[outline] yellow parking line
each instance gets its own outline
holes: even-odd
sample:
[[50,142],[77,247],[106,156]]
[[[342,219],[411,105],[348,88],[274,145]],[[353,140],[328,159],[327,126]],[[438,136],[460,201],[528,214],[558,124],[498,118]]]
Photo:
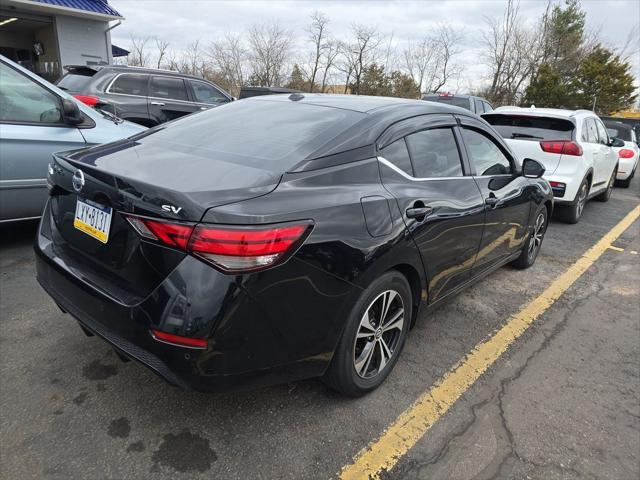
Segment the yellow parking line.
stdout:
[[624,252],[624,249],[619,247],[613,246],[615,245],[610,245],[608,248],[615,251],[620,252]]
[[542,314],[587,270],[640,215],[639,204],[562,274],[541,294],[529,303],[518,313],[510,317],[506,324],[495,332],[490,338],[479,344],[463,359],[459,362],[437,383],[429,390],[423,394],[389,426],[377,440],[371,443],[355,457],[353,463],[344,467],[340,473],[341,480],[379,478],[380,472],[390,470],[448,410],[462,395],[508,348]]

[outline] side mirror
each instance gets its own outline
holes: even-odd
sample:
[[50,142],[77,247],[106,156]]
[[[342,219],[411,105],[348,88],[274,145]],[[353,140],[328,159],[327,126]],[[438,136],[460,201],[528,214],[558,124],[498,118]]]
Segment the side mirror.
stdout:
[[84,119],[82,114],[77,104],[73,101],[64,97],[62,100],[62,118],[65,123],[72,125],[77,125],[82,123]]
[[524,177],[529,178],[538,178],[542,177],[545,172],[545,167],[541,163],[536,160],[529,158],[525,158],[523,162],[522,172]]
[[625,146],[625,142],[621,139],[616,137],[614,137],[610,139],[609,146],[616,147],[616,148]]

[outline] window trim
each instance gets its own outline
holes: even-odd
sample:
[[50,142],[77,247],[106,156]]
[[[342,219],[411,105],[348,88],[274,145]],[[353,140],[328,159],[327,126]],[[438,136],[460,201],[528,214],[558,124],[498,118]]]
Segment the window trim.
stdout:
[[473,179],[473,176],[469,175],[456,176],[450,177],[414,177],[408,174],[384,157],[379,154],[376,157],[379,163],[381,163],[390,168],[405,178],[409,180],[417,182],[432,181],[452,180],[469,179]]
[[[78,126],[70,125],[64,122],[62,115],[62,98],[60,95],[53,91],[45,85],[32,78],[5,62],[0,62],[4,66],[14,71],[19,75],[27,79],[48,92],[57,99],[59,108],[61,113],[61,121],[53,123],[34,122],[10,120],[0,120],[0,124],[5,125],[32,126],[66,128],[83,128]],[[81,110],[81,114],[85,117],[87,116]]]

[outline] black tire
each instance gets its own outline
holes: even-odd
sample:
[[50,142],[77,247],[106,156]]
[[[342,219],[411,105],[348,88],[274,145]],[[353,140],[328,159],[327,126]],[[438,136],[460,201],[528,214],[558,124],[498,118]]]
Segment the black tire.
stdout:
[[558,205],[555,210],[557,218],[566,223],[575,224],[578,222],[582,214],[588,199],[589,189],[589,178],[585,178],[581,184],[572,203],[567,205]]
[[[330,365],[323,379],[327,385],[345,395],[355,397],[363,395],[375,389],[384,381],[395,365],[404,345],[412,316],[412,298],[409,283],[403,274],[392,270],[384,274],[376,280],[363,292],[353,308],[342,336],[339,342]],[[382,323],[378,317],[382,311],[385,299],[392,298]],[[383,325],[391,326],[401,323],[401,328],[390,328],[384,332]],[[392,319],[402,308],[402,319]],[[369,314],[370,321],[366,327],[365,313]],[[383,352],[391,353],[389,358],[384,353],[385,364],[382,363]],[[390,292],[396,292],[393,296]],[[360,370],[356,370],[359,364]]]
[[632,178],[631,176],[626,179],[622,180],[616,180],[615,186],[621,188],[629,188],[631,183]]
[[602,193],[596,196],[595,199],[601,202],[606,202],[610,199],[614,186],[616,179],[617,174],[618,166],[616,165],[608,182],[606,190]]
[[536,214],[534,218],[534,223],[532,227],[532,231],[525,247],[518,258],[512,262],[513,266],[520,269],[525,269],[530,267],[534,264],[540,250],[548,225],[548,216],[549,212],[544,205]]

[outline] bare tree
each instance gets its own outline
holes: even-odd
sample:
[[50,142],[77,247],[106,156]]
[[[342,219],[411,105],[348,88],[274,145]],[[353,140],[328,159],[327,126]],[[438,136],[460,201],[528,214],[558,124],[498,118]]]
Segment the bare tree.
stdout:
[[249,31],[249,41],[251,52],[250,61],[252,69],[251,80],[263,86],[279,86],[283,78],[283,69],[290,53],[291,43],[291,34],[276,23],[270,25],[264,24],[252,26]]
[[501,19],[485,18],[490,30],[482,37],[485,48],[485,54],[491,74],[491,84],[484,93],[495,104],[512,104],[518,102],[518,98],[522,93],[523,88],[534,73],[536,67],[540,61],[540,56],[543,50],[544,33],[536,30],[528,30],[521,24],[519,16],[519,3],[513,0],[508,0],[506,11]]
[[454,56],[459,53],[459,44],[463,36],[447,24],[441,24],[419,42],[408,46],[403,53],[404,67],[423,92],[436,92],[452,79],[461,73],[461,67],[452,61]]
[[323,62],[322,66],[323,70],[321,86],[321,92],[323,93],[326,91],[327,83],[331,71],[335,64],[337,58],[340,53],[339,43],[336,41],[330,41],[326,43],[326,47],[324,51]]
[[351,93],[358,95],[363,74],[366,68],[376,61],[377,50],[383,39],[374,27],[356,24],[352,25],[352,33],[355,40],[351,43],[341,43],[342,60],[338,68],[346,75],[345,86],[345,94],[351,82]]
[[309,39],[314,45],[314,55],[311,67],[311,71],[309,77],[309,92],[313,92],[315,85],[316,77],[321,67],[321,63],[328,45],[327,40],[327,27],[329,20],[323,13],[315,11],[311,16],[311,23],[308,27]]
[[162,62],[166,55],[169,46],[169,42],[165,40],[159,39],[158,37],[154,37],[155,44],[158,51],[157,64],[156,68],[161,68]]
[[147,49],[147,45],[150,40],[149,36],[145,37],[139,37],[131,35],[130,39],[132,44],[130,53],[128,57],[128,64],[134,66],[146,67],[149,64],[150,54]]
[[240,88],[245,84],[247,75],[248,51],[243,44],[239,35],[234,35],[228,34],[222,39],[210,43],[208,51],[208,55],[213,61],[214,67],[218,70],[222,80],[222,86],[233,91],[237,94]]

